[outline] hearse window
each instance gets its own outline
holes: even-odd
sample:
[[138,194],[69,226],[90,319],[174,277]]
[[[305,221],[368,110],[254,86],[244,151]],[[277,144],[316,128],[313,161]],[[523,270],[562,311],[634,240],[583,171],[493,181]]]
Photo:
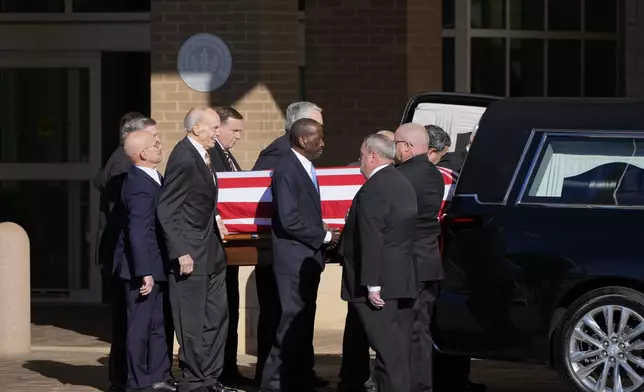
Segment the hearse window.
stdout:
[[531,178],[526,187],[527,191],[521,203],[544,203],[610,206],[644,206],[644,139],[636,138],[594,138],[572,137],[548,137],[542,149]]

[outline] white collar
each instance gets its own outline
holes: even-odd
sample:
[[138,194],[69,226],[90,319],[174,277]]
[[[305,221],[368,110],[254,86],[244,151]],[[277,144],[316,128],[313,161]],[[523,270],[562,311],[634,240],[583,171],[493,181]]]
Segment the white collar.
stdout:
[[311,171],[313,166],[312,162],[305,157],[294,149],[291,149],[298,159],[307,173],[311,176]]
[[135,167],[141,170],[154,180],[160,185],[161,185],[161,183],[158,171],[154,168],[140,166],[136,165]]
[[391,164],[387,164],[376,167],[373,171],[372,171],[369,177],[370,178],[379,171],[384,168],[390,165]]
[[187,136],[188,139],[192,145],[196,148],[200,155],[204,160],[205,162],[206,156],[206,149],[190,136]]

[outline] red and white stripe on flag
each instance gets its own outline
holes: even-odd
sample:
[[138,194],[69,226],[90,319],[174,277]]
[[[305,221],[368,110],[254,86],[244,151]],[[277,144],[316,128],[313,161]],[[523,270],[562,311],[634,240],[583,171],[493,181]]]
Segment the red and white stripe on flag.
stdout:
[[[230,233],[253,233],[269,230],[271,223],[272,195],[270,187],[272,171],[240,171],[238,172],[225,172],[217,173],[219,189],[218,211]],[[323,220],[332,227],[342,228],[344,224],[344,219],[351,205],[353,198],[365,181],[358,167],[343,168],[320,168],[315,170],[320,188]],[[456,179],[453,173],[447,169],[441,169],[445,183],[444,203],[450,199]]]

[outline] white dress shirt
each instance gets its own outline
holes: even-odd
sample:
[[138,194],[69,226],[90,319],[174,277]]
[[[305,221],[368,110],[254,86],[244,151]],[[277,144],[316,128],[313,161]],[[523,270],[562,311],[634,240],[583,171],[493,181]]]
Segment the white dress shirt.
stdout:
[[[312,182],[314,181],[312,171],[314,170],[312,162],[295,150],[291,149],[302,165],[305,171],[309,176]],[[332,238],[332,233],[329,231],[327,231],[323,242],[326,243],[330,242]],[[317,188],[317,183],[316,186]]]
[[155,168],[152,168],[140,166],[134,166],[144,172],[155,181],[160,185],[161,185],[161,181],[159,173]]
[[[389,164],[385,164],[377,167],[373,170],[369,176],[369,178],[370,178],[379,171],[384,168],[388,166],[389,166]],[[367,286],[369,292],[380,292],[381,290],[381,286]]]
[[[208,165],[208,161],[206,157],[207,152],[205,148],[195,140],[191,137],[188,136],[187,138],[196,149],[206,165],[207,167]],[[218,222],[221,222],[221,218],[219,214],[215,216]],[[213,172],[213,181],[217,184],[216,176],[215,176]],[[211,164],[212,166],[212,162],[210,162]]]

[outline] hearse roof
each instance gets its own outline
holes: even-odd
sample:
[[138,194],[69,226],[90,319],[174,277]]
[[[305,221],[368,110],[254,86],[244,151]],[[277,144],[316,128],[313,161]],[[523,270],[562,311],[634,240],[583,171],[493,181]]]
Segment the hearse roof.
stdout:
[[475,139],[466,161],[457,189],[459,194],[477,194],[481,201],[492,202],[503,202],[505,196],[524,148],[533,130],[580,130],[614,132],[627,131],[644,132],[644,100],[607,98],[509,98],[492,102],[481,118]]

